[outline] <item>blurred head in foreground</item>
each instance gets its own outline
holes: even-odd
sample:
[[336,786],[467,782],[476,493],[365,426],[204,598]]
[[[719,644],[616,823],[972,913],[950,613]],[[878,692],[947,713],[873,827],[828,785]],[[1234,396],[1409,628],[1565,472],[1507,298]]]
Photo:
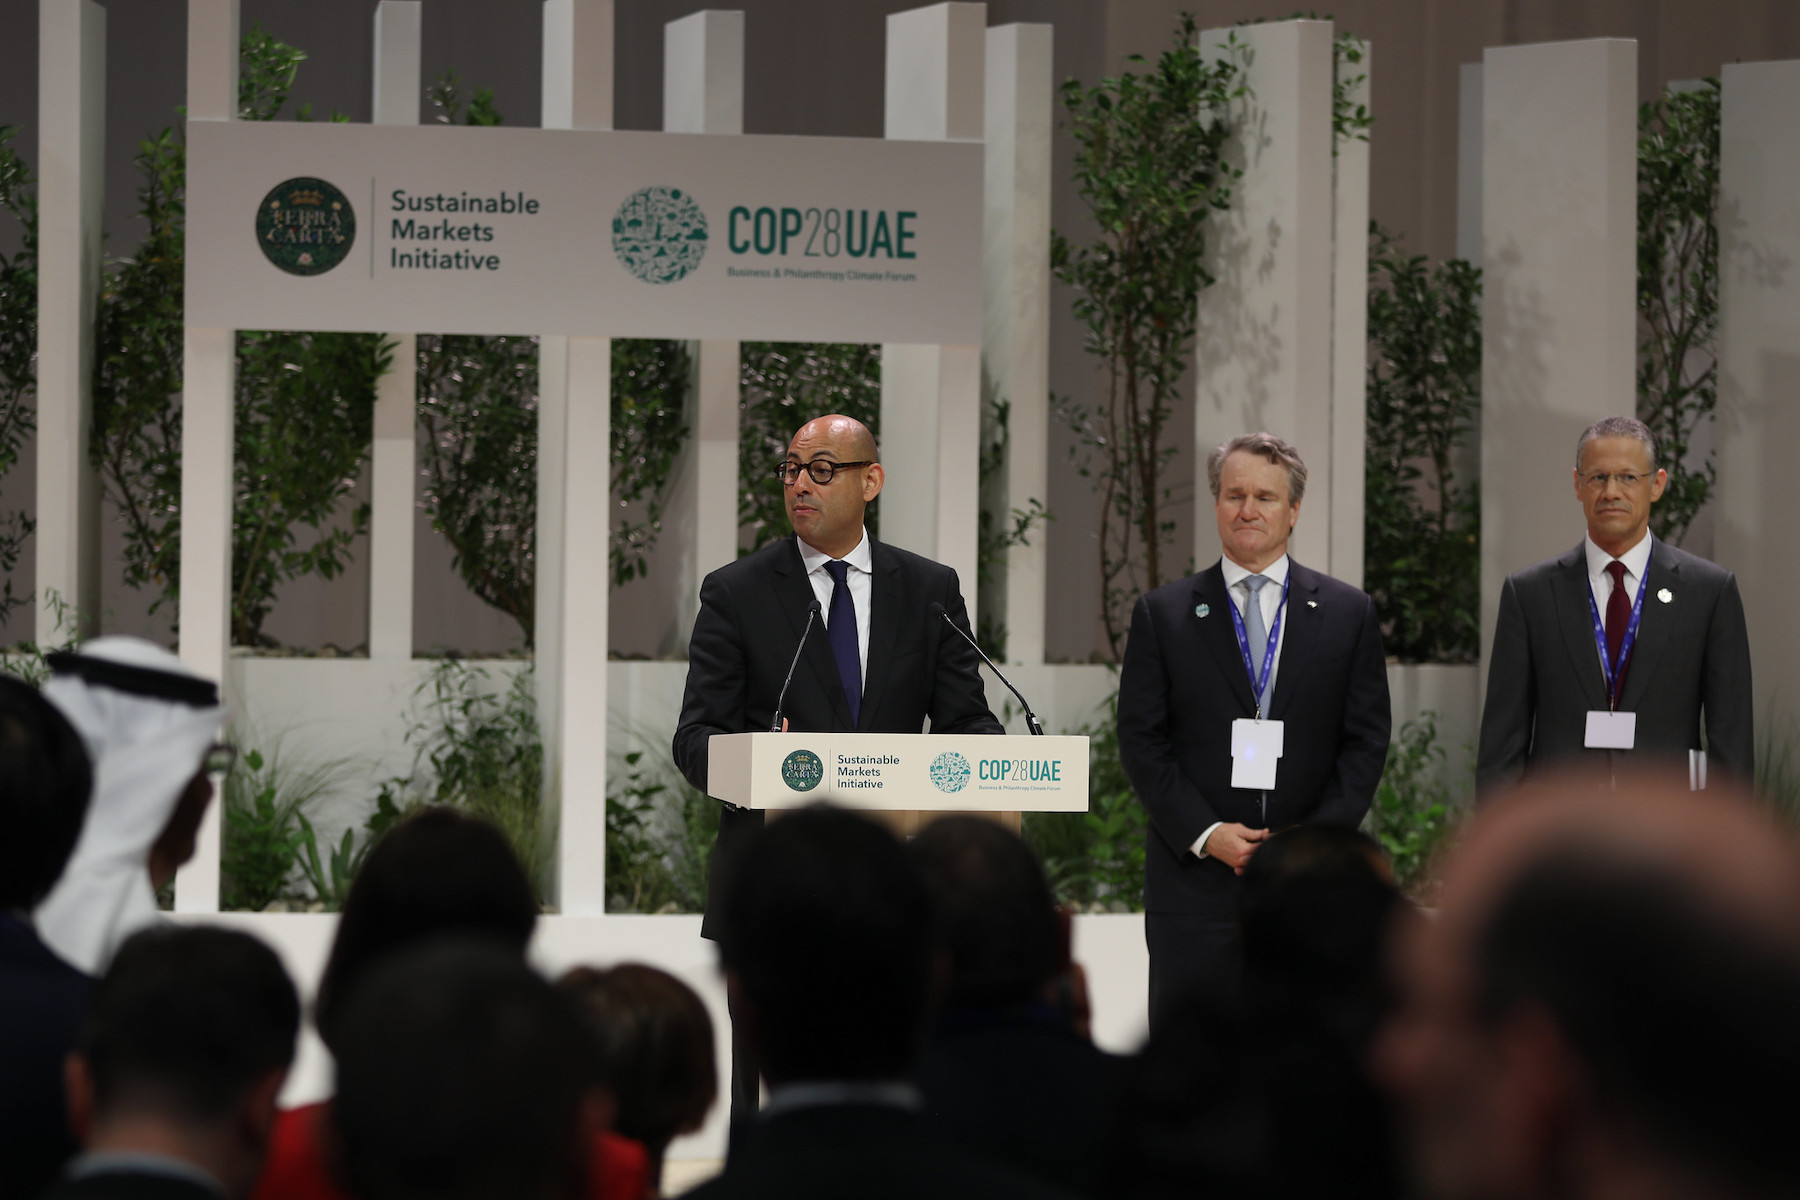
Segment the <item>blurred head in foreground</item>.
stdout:
[[88,807],[93,771],[78,733],[58,709],[33,686],[10,675],[0,673],[0,910],[31,911],[49,893],[73,852]]
[[1745,797],[1724,792],[1689,793],[1683,780],[1637,774],[1608,781],[1575,775],[1531,785],[1482,811],[1449,865],[1439,916],[1404,925],[1394,947],[1402,1000],[1375,1047],[1375,1066],[1406,1113],[1419,1192],[1444,1198],[1627,1195],[1791,1196],[1800,1193],[1800,1140],[1794,1137],[1793,1081],[1800,1072],[1800,862],[1790,836]]
[[335,1026],[337,1087],[330,1114],[349,1191],[363,1200],[559,1200],[585,1194],[588,1148],[601,1120],[592,1090],[593,1048],[572,1004],[507,948],[490,942],[450,939],[404,950],[377,964],[345,999]]

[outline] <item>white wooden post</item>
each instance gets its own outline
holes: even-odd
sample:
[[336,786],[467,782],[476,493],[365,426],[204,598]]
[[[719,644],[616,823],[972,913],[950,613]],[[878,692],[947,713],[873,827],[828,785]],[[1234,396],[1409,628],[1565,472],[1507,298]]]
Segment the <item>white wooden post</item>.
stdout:
[[[1331,418],[1329,494],[1331,523],[1328,573],[1360,588],[1364,573],[1367,408],[1366,404],[1368,267],[1370,187],[1370,145],[1367,131],[1360,137],[1334,138]],[[1333,62],[1338,77],[1351,82],[1344,97],[1351,105],[1370,105],[1372,60],[1370,43],[1358,40],[1359,62]],[[1308,516],[1308,521],[1320,515],[1316,508]]]
[[[707,573],[734,560],[737,554],[740,361],[740,343],[734,340],[705,340],[686,343],[694,366],[687,406],[689,437],[676,468],[662,537],[682,555],[672,622],[664,647],[672,657],[683,657],[698,609],[699,586]],[[744,14],[740,11],[705,10],[665,24],[664,128],[668,133],[743,134]]]
[[[395,344],[391,368],[377,381],[371,471],[369,650],[370,658],[411,659],[413,652],[413,588],[416,468],[415,398],[416,388],[416,334],[389,335]],[[420,117],[422,0],[380,0],[374,15],[373,123],[381,125],[415,125]]]
[[1205,260],[1217,282],[1200,292],[1196,355],[1195,559],[1200,566],[1213,562],[1221,553],[1204,473],[1205,457],[1219,444],[1237,434],[1266,430],[1294,442],[1308,464],[1307,491],[1291,547],[1298,561],[1333,572],[1334,512],[1332,415],[1333,329],[1332,24],[1328,21],[1294,20],[1201,32],[1200,49],[1209,62],[1232,56],[1227,40],[1235,33],[1249,93],[1235,104],[1228,158],[1241,169],[1228,211],[1213,217],[1214,235]]
[[[106,13],[93,0],[39,0],[39,229],[35,580],[36,637],[40,645],[58,645],[73,632],[88,637],[99,630],[99,480],[89,458],[95,310],[100,285],[104,188]],[[53,598],[76,607],[78,629],[60,628]]]
[[[184,338],[179,621],[179,654],[188,667],[225,687],[231,621],[235,358],[235,330],[187,327]],[[188,0],[187,115],[189,122],[235,120],[237,111],[239,0]],[[220,858],[220,804],[212,804],[203,821],[194,858],[176,875],[176,909],[185,912],[217,912],[219,904]]]
[[[535,651],[546,758],[545,784],[548,796],[559,799],[558,893],[563,913],[596,915],[605,911],[604,883],[610,487],[610,338],[544,337],[540,354],[539,455]],[[614,0],[544,0],[542,121],[545,128],[605,130],[613,126]]]
[[[955,568],[970,613],[978,612],[978,556],[980,352],[977,346],[882,345],[881,452],[888,479],[879,507],[882,539]],[[985,4],[947,3],[888,15],[885,87],[885,137],[914,140],[980,140],[984,131]]]
[[[985,106],[984,286],[982,368],[983,403],[1008,404],[1008,441],[1001,484],[990,493],[999,497],[997,519],[1009,526],[1011,513],[1048,500],[1049,350],[1050,283],[1049,250],[1054,82],[1052,25],[1011,24],[986,30]],[[984,593],[986,607],[1005,622],[1007,660],[1014,663],[1042,663],[1045,640],[1047,531],[1037,528],[1026,543],[1009,547]]]
[[1487,49],[1484,56],[1482,111],[1483,302],[1481,556],[1483,679],[1505,575],[1567,550],[1581,538],[1583,521],[1571,479],[1579,433],[1596,418],[1635,413],[1636,122],[1637,46],[1633,40],[1598,39]]
[[1715,552],[1719,562],[1737,573],[1756,659],[1753,674],[1761,732],[1780,746],[1800,720],[1800,641],[1789,630],[1800,569],[1792,552],[1791,516],[1800,497],[1800,475],[1792,466],[1800,439],[1800,278],[1791,264],[1800,262],[1800,216],[1792,202],[1800,183],[1800,128],[1792,118],[1800,103],[1800,61],[1729,64],[1722,73],[1720,193],[1720,253],[1719,388]]

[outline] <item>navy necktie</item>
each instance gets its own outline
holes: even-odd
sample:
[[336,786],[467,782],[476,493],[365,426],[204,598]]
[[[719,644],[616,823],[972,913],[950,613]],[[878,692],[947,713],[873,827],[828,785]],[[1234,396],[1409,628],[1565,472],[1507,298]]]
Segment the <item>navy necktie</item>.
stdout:
[[848,564],[841,560],[832,560],[824,564],[834,583],[827,619],[829,638],[846,698],[853,728],[858,723],[862,693],[861,666],[856,612],[847,579]]

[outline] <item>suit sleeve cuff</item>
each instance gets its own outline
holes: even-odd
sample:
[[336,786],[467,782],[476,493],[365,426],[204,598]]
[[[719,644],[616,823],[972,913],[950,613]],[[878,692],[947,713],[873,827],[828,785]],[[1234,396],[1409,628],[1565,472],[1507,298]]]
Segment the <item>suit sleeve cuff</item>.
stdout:
[[1207,857],[1205,847],[1208,840],[1213,833],[1223,822],[1215,821],[1197,838],[1190,848],[1191,852],[1197,857],[1203,858]]

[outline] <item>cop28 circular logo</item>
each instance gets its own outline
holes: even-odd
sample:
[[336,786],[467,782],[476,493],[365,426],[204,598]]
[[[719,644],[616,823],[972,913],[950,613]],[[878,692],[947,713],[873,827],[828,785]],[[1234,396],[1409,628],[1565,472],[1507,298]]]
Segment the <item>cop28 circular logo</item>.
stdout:
[[344,193],[327,181],[311,177],[295,177],[280,183],[265,196],[256,215],[256,233],[258,244],[270,262],[285,273],[301,276],[319,275],[337,266],[346,258],[355,242],[356,224],[353,208]]
[[801,792],[810,791],[822,781],[824,773],[824,764],[818,755],[808,750],[796,750],[787,755],[781,766],[782,779],[790,789]]
[[679,280],[698,268],[707,246],[707,226],[704,213],[693,198],[679,189],[649,186],[630,195],[620,207],[613,220],[613,248],[619,260],[634,277],[650,283],[667,283]]
[[930,777],[934,785],[942,792],[953,793],[961,791],[966,785],[970,777],[970,766],[966,757],[956,751],[947,751],[935,757],[930,768]]

